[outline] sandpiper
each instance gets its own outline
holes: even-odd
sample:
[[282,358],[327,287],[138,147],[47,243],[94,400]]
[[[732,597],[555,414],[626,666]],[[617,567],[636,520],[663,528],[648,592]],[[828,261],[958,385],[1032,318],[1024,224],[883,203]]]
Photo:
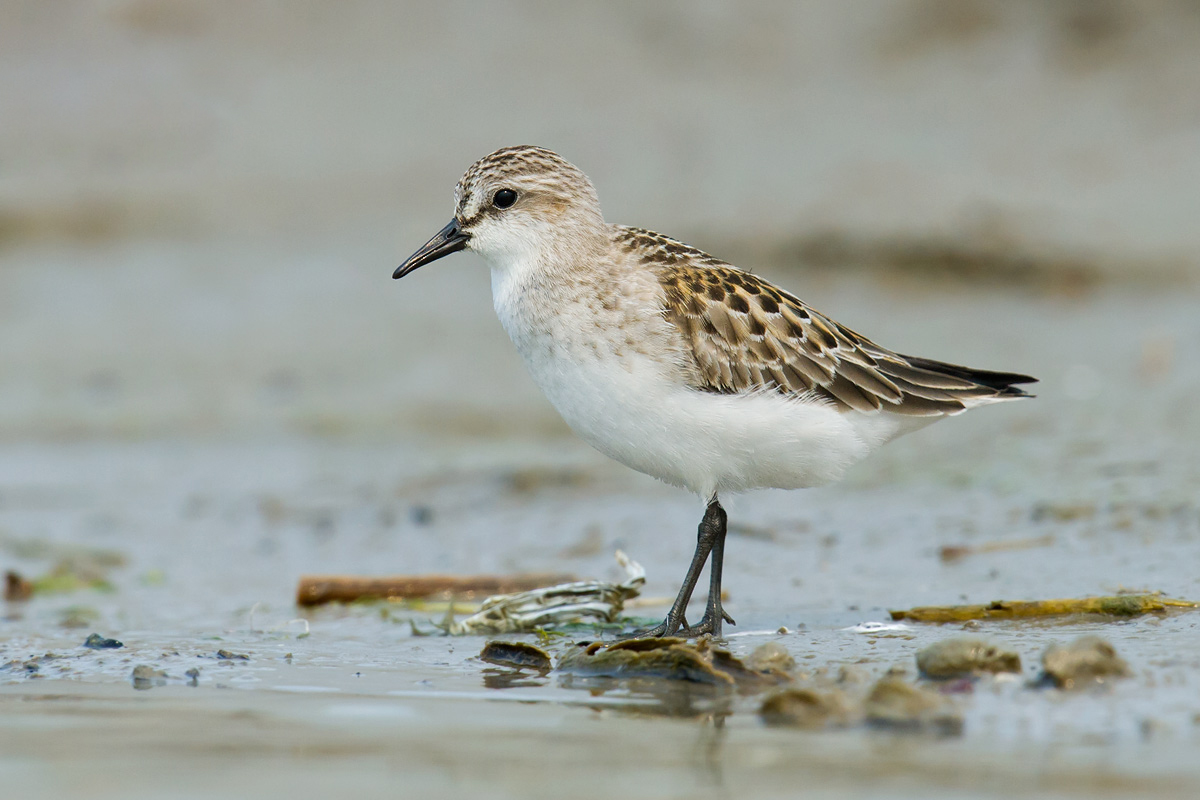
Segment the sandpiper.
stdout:
[[[594,186],[582,171],[551,151],[534,145],[501,148],[471,165],[456,186],[454,219],[393,272],[397,279],[437,259],[465,248],[479,254],[489,264],[495,311],[537,383],[573,430],[595,448],[632,468],[699,494],[707,503],[693,557],[682,586],[663,623],[638,635],[720,635],[723,621],[735,624],[721,604],[722,563],[727,518],[718,495],[757,488],[804,488],[831,482],[876,448],[901,435],[976,406],[1030,396],[1016,385],[1036,381],[1027,375],[973,369],[893,352],[823,315],[767,281],[676,240],[649,230],[605,223]],[[705,613],[695,626],[685,620],[686,607],[710,555],[710,584]]]

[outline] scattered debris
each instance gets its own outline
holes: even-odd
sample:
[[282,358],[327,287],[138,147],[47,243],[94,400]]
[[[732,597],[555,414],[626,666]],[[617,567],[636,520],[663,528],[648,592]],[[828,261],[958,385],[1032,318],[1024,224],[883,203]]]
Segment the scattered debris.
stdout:
[[542,673],[548,672],[552,665],[550,655],[540,648],[526,643],[493,641],[486,644],[480,654],[480,659],[489,663],[514,669],[532,669]]
[[1051,534],[1038,537],[1010,540],[1001,540],[972,545],[945,545],[939,548],[939,557],[941,561],[949,563],[960,560],[970,555],[1006,551],[1026,549],[1049,546],[1054,543],[1054,538]]
[[5,574],[4,600],[12,602],[23,601],[30,599],[34,592],[34,584],[15,571],[9,569]]
[[507,576],[489,575],[461,576],[436,575],[375,577],[323,575],[308,575],[300,577],[296,603],[301,606],[314,606],[332,602],[351,602],[369,600],[415,599],[433,597],[469,599],[478,596],[533,590],[571,581],[575,578],[568,574],[544,573]]
[[913,685],[899,678],[888,675],[884,677],[873,686],[864,703],[864,711],[868,723],[878,727],[905,730],[928,730],[943,736],[960,735],[963,728],[963,720],[960,713],[947,698],[934,691]]
[[795,660],[785,648],[777,642],[771,641],[763,644],[756,648],[746,659],[746,663],[749,668],[758,672],[785,675],[795,670],[796,666]]
[[448,634],[455,635],[526,632],[557,624],[573,623],[585,618],[608,622],[614,622],[622,611],[626,601],[638,595],[645,579],[645,572],[643,567],[618,550],[616,554],[617,561],[626,571],[627,579],[619,584],[597,581],[576,581],[518,593],[492,596],[486,599],[478,612],[458,622],[449,621],[445,626]]
[[1044,680],[1060,688],[1069,689],[1105,682],[1109,679],[1128,677],[1132,674],[1128,665],[1115,651],[1114,647],[1102,637],[1090,635],[1081,637],[1067,645],[1051,645],[1043,655]]
[[1156,593],[1144,594],[1116,595],[1076,599],[1059,599],[1035,601],[995,601],[986,605],[933,606],[890,611],[893,620],[907,620],[938,623],[959,622],[975,619],[1006,619],[1083,614],[1128,617],[1149,613],[1159,613],[1174,609],[1192,609],[1200,605],[1193,602],[1166,598]]
[[165,671],[156,669],[148,665],[141,664],[134,667],[131,674],[131,679],[134,690],[147,690],[156,686],[162,686],[166,684],[168,676]]
[[23,676],[27,678],[42,678],[41,667],[48,662],[63,658],[63,656],[48,652],[39,656],[34,656],[26,660],[14,659],[0,666],[0,671]]
[[16,674],[24,673],[26,677],[33,677],[40,669],[40,665],[34,658],[24,662],[19,659],[13,659],[1,665],[0,666],[0,672]]
[[87,637],[82,646],[91,649],[116,649],[124,647],[123,643],[117,640],[104,637],[97,633],[93,633]]
[[84,589],[92,589],[105,592],[114,591],[114,586],[108,579],[106,570],[92,571],[87,563],[63,562],[58,564],[48,573],[33,580],[33,594],[61,594],[70,593]]
[[944,679],[977,675],[981,673],[1021,672],[1020,656],[1016,652],[1002,649],[999,645],[985,638],[969,636],[957,636],[934,643],[918,652],[916,658],[918,668],[925,677]]
[[113,550],[66,545],[56,545],[40,541],[4,539],[0,536],[0,547],[22,557],[29,558],[54,559],[53,565],[48,573],[29,580],[15,571],[7,572],[5,582],[5,598],[9,600],[27,599],[34,594],[68,593],[83,589],[93,589],[101,591],[113,591],[114,587],[109,578],[111,570],[124,566],[127,560],[124,554]]
[[[772,663],[761,669],[748,665],[726,650],[712,646],[710,638],[704,636],[692,643],[680,638],[666,637],[654,639],[630,639],[609,644],[598,642],[578,646],[560,656],[557,665],[558,671],[578,676],[620,678],[651,678],[675,680],[724,687],[755,687],[788,681],[789,676]],[[759,661],[771,661],[767,656]]]
[[[794,662],[786,652],[780,655],[764,644],[767,650],[756,658],[755,655],[761,647],[751,654],[750,660],[744,662],[728,651],[720,648],[712,648],[712,663],[714,668],[730,676],[739,687],[756,691],[763,686],[790,682],[792,677],[783,665],[789,661],[794,668]],[[705,646],[709,645],[709,640],[704,639]]]
[[838,689],[819,691],[807,688],[784,688],[767,697],[760,707],[759,714],[765,724],[776,726],[791,726],[809,729],[820,729],[830,727],[846,727],[854,721],[855,713],[846,695]]
[[557,667],[560,672],[591,677],[644,677],[672,679],[733,687],[734,681],[732,677],[715,669],[712,662],[712,650],[706,642],[693,644],[683,639],[668,638],[626,640],[607,645],[600,641],[561,655]]

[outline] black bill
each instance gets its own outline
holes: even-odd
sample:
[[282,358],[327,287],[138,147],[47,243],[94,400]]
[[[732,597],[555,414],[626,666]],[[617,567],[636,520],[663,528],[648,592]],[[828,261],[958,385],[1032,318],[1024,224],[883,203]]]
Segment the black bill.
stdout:
[[447,225],[396,269],[393,275],[393,279],[398,279],[423,266],[442,257],[463,249],[470,237],[460,230],[457,220],[453,220]]

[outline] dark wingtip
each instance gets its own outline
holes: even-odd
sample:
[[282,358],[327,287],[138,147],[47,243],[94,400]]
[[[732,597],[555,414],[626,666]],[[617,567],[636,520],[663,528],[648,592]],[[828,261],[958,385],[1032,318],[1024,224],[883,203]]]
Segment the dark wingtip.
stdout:
[[999,373],[1002,378],[1008,382],[1004,385],[997,386],[995,383],[990,382],[983,384],[997,389],[1001,395],[1017,398],[1033,398],[1037,396],[1027,391],[1016,384],[1026,384],[1039,383],[1038,379],[1026,375],[1010,373]]
[[[1006,397],[1023,398],[1035,398],[1037,395],[1030,393],[1019,387],[1010,385],[999,390],[999,394]],[[1035,378],[1034,380],[1023,382],[1037,382]]]
[[1016,386],[1020,384],[1038,383],[1038,379],[1025,374],[1001,372],[971,368],[918,357],[903,356],[912,366],[932,372],[945,374],[991,388],[1003,395],[1017,397],[1034,397]]

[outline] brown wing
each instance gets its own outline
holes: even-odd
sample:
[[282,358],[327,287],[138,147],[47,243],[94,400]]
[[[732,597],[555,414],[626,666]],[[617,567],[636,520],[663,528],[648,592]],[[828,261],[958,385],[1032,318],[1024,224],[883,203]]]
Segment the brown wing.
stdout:
[[702,382],[697,388],[720,393],[737,393],[769,389],[791,394],[811,393],[829,400],[842,410],[872,411],[882,409],[906,415],[931,416],[957,413],[978,401],[1028,396],[1012,384],[1034,382],[1029,376],[978,370],[894,353],[807,307],[803,302],[754,275],[717,262],[699,266],[690,257],[669,262],[654,258],[665,293],[664,317],[677,326],[691,346]]

